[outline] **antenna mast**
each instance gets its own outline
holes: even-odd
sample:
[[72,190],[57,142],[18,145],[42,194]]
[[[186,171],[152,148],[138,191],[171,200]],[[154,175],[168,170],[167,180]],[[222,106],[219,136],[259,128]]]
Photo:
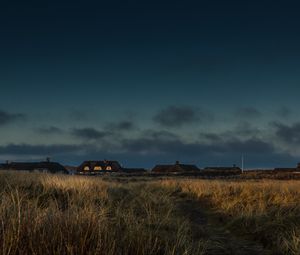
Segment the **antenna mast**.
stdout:
[[243,154],[241,159],[242,167],[242,173],[244,173],[244,156]]

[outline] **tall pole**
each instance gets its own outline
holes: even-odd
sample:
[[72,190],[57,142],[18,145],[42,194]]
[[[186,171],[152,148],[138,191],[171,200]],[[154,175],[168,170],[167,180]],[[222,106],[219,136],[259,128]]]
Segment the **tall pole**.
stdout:
[[242,173],[244,173],[244,155],[242,155],[242,160],[241,158],[242,162]]

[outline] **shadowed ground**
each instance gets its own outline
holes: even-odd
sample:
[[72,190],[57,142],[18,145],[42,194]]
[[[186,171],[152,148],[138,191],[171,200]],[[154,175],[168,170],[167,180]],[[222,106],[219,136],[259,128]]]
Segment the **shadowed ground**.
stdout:
[[231,232],[224,222],[218,216],[218,215],[209,210],[205,209],[205,206],[201,206],[201,202],[186,198],[176,198],[178,214],[179,213],[189,219],[191,225],[192,235],[194,239],[206,238],[210,244],[204,254],[225,255],[255,255],[271,255],[270,251],[267,250],[260,244],[243,235],[238,235],[237,233]]

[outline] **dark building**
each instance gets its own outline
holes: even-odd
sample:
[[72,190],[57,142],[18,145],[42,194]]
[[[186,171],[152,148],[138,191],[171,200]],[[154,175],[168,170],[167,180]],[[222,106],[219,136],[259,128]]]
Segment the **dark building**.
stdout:
[[96,173],[102,171],[116,172],[120,172],[122,169],[122,168],[118,161],[112,161],[104,160],[102,161],[85,161],[77,168],[77,172],[82,173]]
[[273,172],[275,173],[286,172],[300,172],[300,162],[299,164],[298,162],[297,167],[293,168],[274,168]]
[[201,170],[196,166],[195,165],[181,164],[177,161],[175,164],[171,165],[156,165],[152,170],[153,173],[182,173],[193,172],[197,172]]
[[77,173],[80,174],[88,174],[107,173],[111,172],[128,173],[141,173],[146,172],[146,170],[141,168],[123,168],[118,161],[115,161],[103,160],[101,161],[86,161],[81,164],[77,169]]
[[58,163],[54,162],[44,161],[46,162],[13,162],[2,164],[0,165],[0,169],[3,170],[7,170],[24,171],[37,172],[56,173],[68,174],[68,172],[65,167]]
[[236,166],[236,165],[231,166],[233,167],[208,167],[204,168],[203,173],[212,174],[230,175],[240,174],[242,173],[242,169],[241,168]]
[[300,169],[296,168],[274,168],[273,172],[275,173],[284,172],[293,172],[300,171]]

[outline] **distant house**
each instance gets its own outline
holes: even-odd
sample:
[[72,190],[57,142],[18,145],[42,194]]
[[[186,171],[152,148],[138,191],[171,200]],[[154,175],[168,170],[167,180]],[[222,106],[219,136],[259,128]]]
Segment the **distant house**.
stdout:
[[298,163],[297,167],[293,168],[274,168],[273,172],[275,173],[284,172],[300,172],[300,163]]
[[176,161],[176,163],[172,165],[157,165],[153,168],[151,172],[156,173],[182,173],[193,172],[197,172],[201,170],[196,166],[194,165],[184,164],[180,164],[179,161]]
[[300,171],[300,169],[296,168],[274,168],[273,172],[275,173],[284,172],[295,172]]
[[53,173],[57,173],[68,174],[68,172],[65,167],[60,164],[55,162],[46,161],[44,162],[13,162],[2,164],[0,165],[0,169],[3,170],[8,170],[23,171],[38,172]]
[[100,161],[85,161],[77,168],[77,172],[82,173],[96,173],[102,171],[118,172],[121,171],[122,168],[118,161],[113,161],[104,160]]
[[241,168],[236,166],[236,165],[231,166],[233,167],[208,167],[204,168],[203,172],[206,174],[210,174],[227,175],[241,174],[242,173],[242,169]]
[[123,168],[118,161],[103,160],[101,161],[84,161],[77,169],[77,173],[80,174],[92,174],[103,173],[107,172],[107,173],[111,172],[128,173],[141,173],[146,172],[146,170],[141,168]]

